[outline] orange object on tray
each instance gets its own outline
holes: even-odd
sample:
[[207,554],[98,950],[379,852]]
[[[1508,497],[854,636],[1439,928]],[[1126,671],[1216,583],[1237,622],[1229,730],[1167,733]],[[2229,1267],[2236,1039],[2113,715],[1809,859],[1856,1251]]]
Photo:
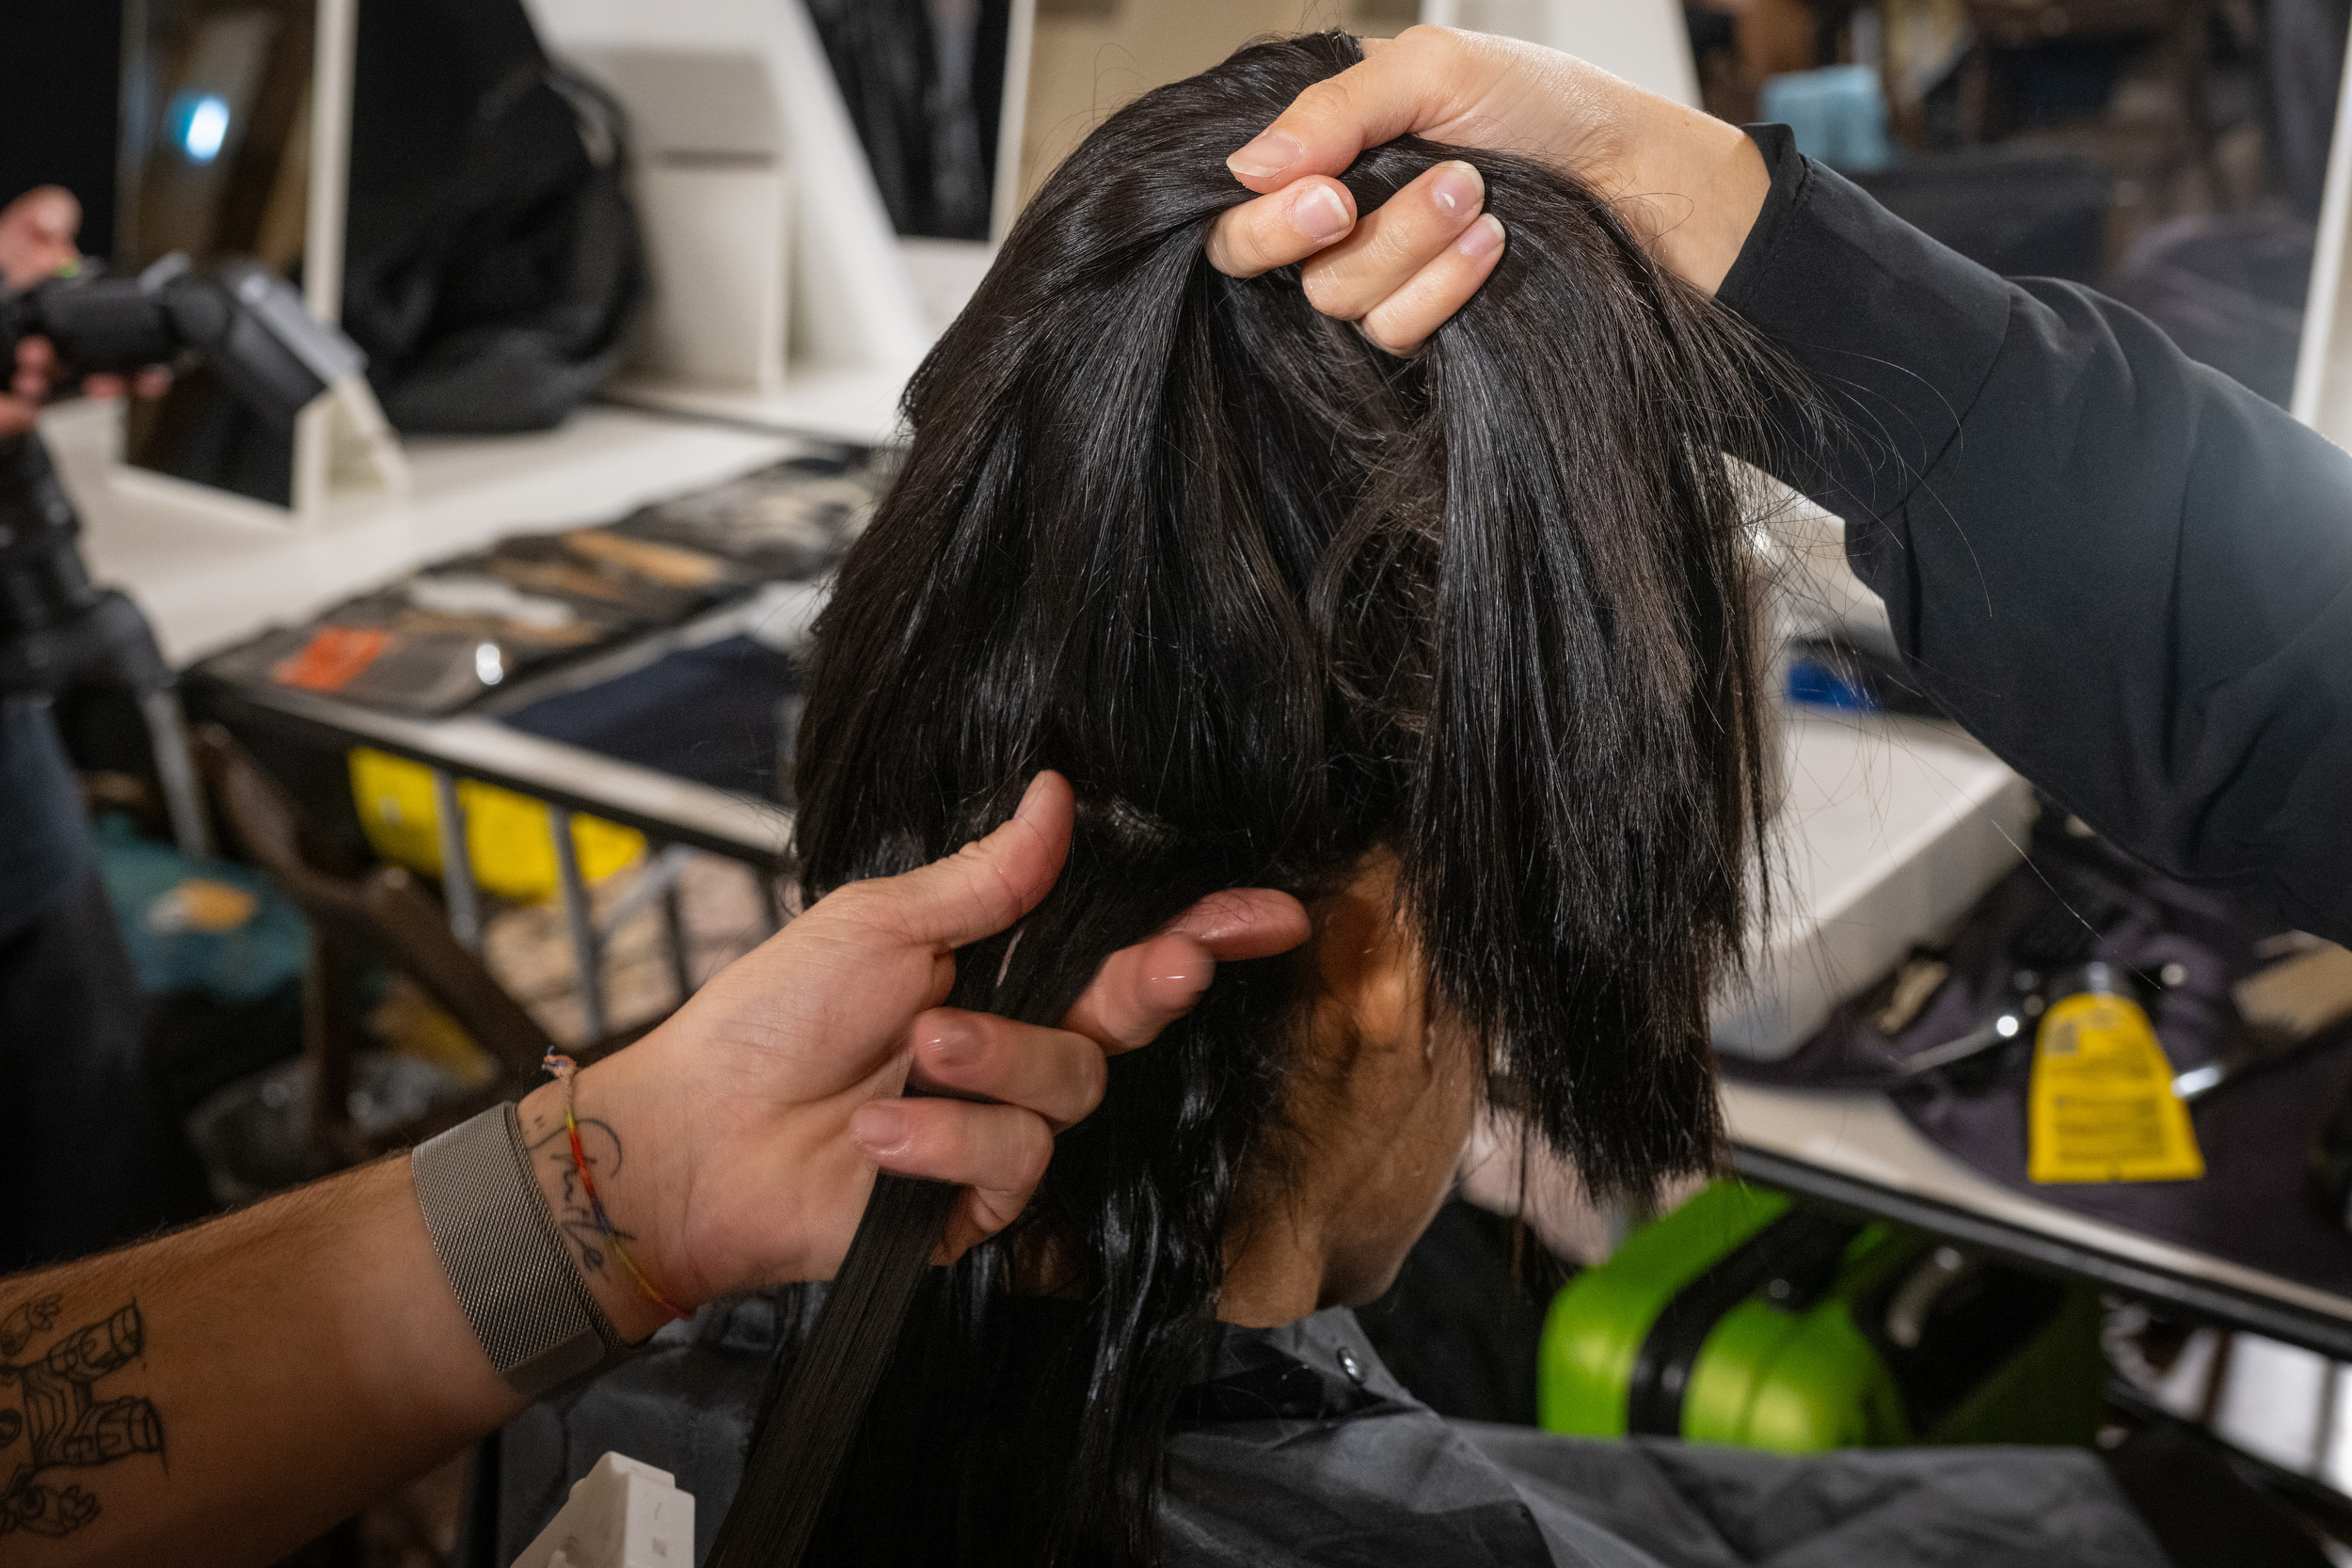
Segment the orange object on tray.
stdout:
[[320,628],[299,651],[277,662],[271,669],[271,677],[281,685],[319,691],[338,691],[350,684],[383,654],[392,642],[391,634],[380,628],[328,626]]

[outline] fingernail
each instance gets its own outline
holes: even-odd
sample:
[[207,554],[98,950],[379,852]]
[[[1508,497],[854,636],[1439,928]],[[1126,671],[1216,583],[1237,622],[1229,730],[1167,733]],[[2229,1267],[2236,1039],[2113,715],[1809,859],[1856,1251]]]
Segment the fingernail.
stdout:
[[1331,241],[1345,233],[1353,223],[1345,205],[1327,185],[1309,186],[1295,201],[1292,210],[1293,220],[1302,233],[1318,243]]
[[980,1041],[977,1033],[967,1024],[960,1022],[941,1024],[929,1040],[923,1043],[923,1053],[934,1066],[948,1068],[961,1067],[974,1061],[980,1053]]
[[1152,992],[1172,1004],[1187,1005],[1204,991],[1215,974],[1216,959],[1202,952],[1194,959],[1180,963],[1168,963],[1158,966],[1146,978]]
[[1504,227],[1490,214],[1483,215],[1465,231],[1455,244],[1456,252],[1472,261],[1482,260],[1502,248],[1505,238]]
[[1227,159],[1228,169],[1244,178],[1263,178],[1278,174],[1296,162],[1304,152],[1303,145],[1295,137],[1282,132],[1268,129]]
[[1483,179],[1475,167],[1465,162],[1456,161],[1442,166],[1431,187],[1432,199],[1440,213],[1449,216],[1459,217],[1473,210],[1484,198]]
[[871,1156],[885,1156],[901,1152],[909,1139],[909,1119],[903,1107],[887,1101],[878,1101],[862,1107],[853,1115],[850,1132],[850,1139]]

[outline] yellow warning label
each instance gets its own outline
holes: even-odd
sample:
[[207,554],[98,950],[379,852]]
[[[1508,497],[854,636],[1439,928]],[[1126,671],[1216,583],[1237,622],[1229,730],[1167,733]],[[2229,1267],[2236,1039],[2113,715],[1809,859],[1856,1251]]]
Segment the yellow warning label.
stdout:
[[2186,1106],[2172,1089],[2172,1069],[2143,1009],[2126,997],[2086,993],[2065,998],[2047,1008],[2038,1029],[2028,1103],[2028,1176],[2035,1183],[2190,1180],[2205,1173]]

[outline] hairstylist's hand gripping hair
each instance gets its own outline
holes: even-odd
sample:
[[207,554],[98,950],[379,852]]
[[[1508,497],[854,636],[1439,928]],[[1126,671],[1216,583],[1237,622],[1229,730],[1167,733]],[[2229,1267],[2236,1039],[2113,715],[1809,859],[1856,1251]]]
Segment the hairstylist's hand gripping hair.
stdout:
[[1770,182],[1760,156],[1743,132],[1699,111],[1659,97],[1559,51],[1496,37],[1417,25],[1393,40],[1365,39],[1363,62],[1306,90],[1268,129],[1228,159],[1234,175],[1259,197],[1226,213],[1211,231],[1207,254],[1219,270],[1244,277],[1299,261],[1307,295],[1325,313],[1358,322],[1374,341],[1393,354],[1410,351],[1468,301],[1492,270],[1506,240],[1502,222],[1479,212],[1483,191],[1476,170],[1459,162],[1436,166],[1359,223],[1352,196],[1337,179],[1363,149],[1406,135],[1543,157],[1620,204],[1661,263],[1708,293],[1722,283],[1760,211]]
[[[1045,895],[1067,855],[1074,813],[1070,785],[1051,772],[1034,780],[1014,817],[987,837],[924,869],[841,887],[711,982],[648,1038],[580,1074],[577,1103],[600,1192],[637,1260],[662,1293],[680,1305],[782,1280],[830,1277],[856,1229],[877,1167],[965,1186],[944,1243],[952,1256],[992,1234],[1018,1215],[1049,1162],[1054,1132],[1088,1115],[1102,1098],[1105,1053],[1143,1045],[1193,1005],[1220,959],[1265,956],[1294,947],[1309,934],[1304,909],[1285,894],[1244,890],[1203,901],[1153,939],[1112,957],[1057,1030],[940,1006],[954,978],[954,949],[1008,927]],[[562,1094],[550,1084],[523,1102],[525,1131],[541,1149],[542,1183],[561,1207],[564,1155]],[[596,1278],[591,1280],[620,1328],[634,1338],[660,1321],[627,1277]],[[907,1083],[974,1098],[898,1099]]]
[[[1307,936],[1305,911],[1286,895],[1243,891],[1199,905],[1157,937],[1111,958],[1058,1031],[942,1010],[958,945],[1004,927],[1041,898],[1063,863],[1073,816],[1069,785],[1050,773],[1034,783],[1013,821],[952,857],[909,875],[843,888],[724,972],[656,1032],[576,1075],[582,1145],[612,1221],[653,1288],[684,1307],[726,1291],[834,1273],[863,1211],[877,1165],[970,1185],[947,1241],[961,1249],[1016,1214],[1046,1164],[1053,1129],[1087,1114],[1101,1097],[1104,1052],[1143,1044],[1196,999],[1218,958],[1279,953]],[[380,1161],[155,1240],[0,1282],[0,1320],[34,1331],[34,1353],[91,1338],[112,1356],[82,1370],[131,1413],[87,1455],[19,1475],[13,1497],[66,1531],[43,1563],[264,1563],[512,1418],[523,1402],[485,1354],[434,1253],[406,1158]],[[596,1300],[630,1339],[648,1334],[662,1317],[597,1232],[574,1182],[559,1084],[524,1101],[534,1175],[580,1257]],[[1001,1103],[893,1098],[908,1078]]]

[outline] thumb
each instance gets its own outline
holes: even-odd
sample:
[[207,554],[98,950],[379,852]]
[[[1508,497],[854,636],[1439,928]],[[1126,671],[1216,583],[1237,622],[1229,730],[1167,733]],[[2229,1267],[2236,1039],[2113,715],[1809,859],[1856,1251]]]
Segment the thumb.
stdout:
[[1057,772],[1042,771],[1033,780],[1013,816],[987,836],[941,860],[877,885],[909,939],[949,948],[963,945],[1004,929],[1034,907],[1051,887],[1068,853],[1074,818],[1074,796],[1067,781]]
[[1248,187],[1263,194],[1309,174],[1341,174],[1364,149],[1444,120],[1457,111],[1450,83],[1454,41],[1439,29],[1415,29],[1395,40],[1364,40],[1364,60],[1307,88],[1263,132],[1227,160],[1229,169]]

